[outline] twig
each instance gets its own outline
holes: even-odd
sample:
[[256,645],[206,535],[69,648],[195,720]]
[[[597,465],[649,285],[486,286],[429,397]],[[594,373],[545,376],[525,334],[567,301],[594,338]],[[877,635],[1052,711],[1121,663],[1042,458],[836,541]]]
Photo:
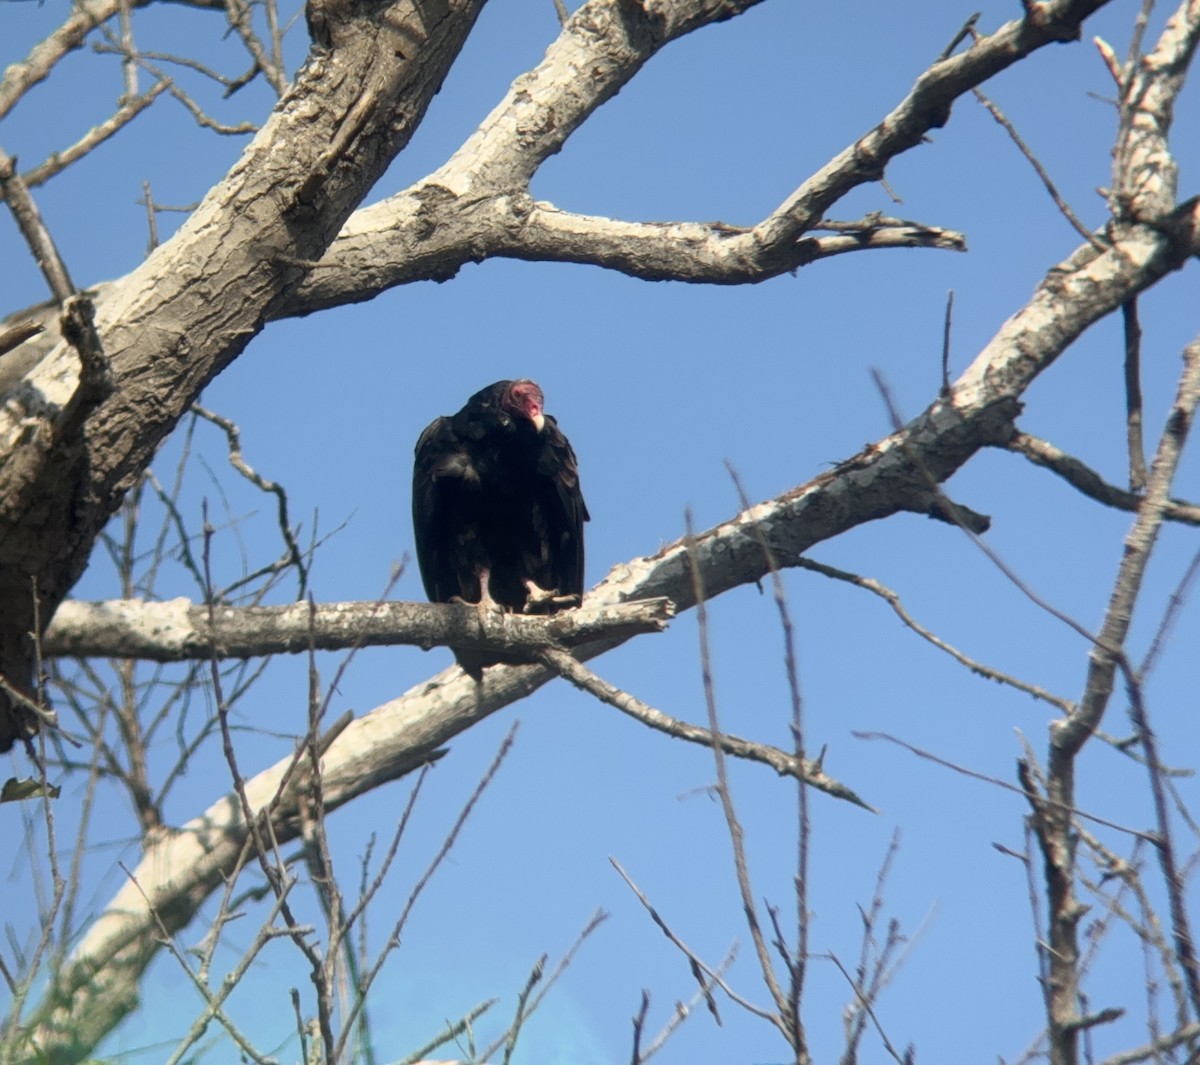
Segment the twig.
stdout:
[[[358,922],[365,919],[367,908],[382,886],[395,857],[422,788],[433,762],[432,760],[421,767],[407,801],[399,819],[389,847],[374,878],[369,886],[361,892],[359,900],[347,916],[343,927],[348,932]],[[331,942],[330,949],[336,949],[336,944]]]
[[65,264],[42,218],[23,178],[16,173],[14,161],[0,148],[0,188],[21,233],[41,270],[53,297],[61,305],[77,292]]
[[982,12],[975,12],[969,17],[937,58],[937,62],[941,62],[949,58],[954,52],[962,41],[969,37],[974,37],[976,25],[981,17]]
[[170,85],[160,80],[144,93],[123,102],[114,114],[91,129],[72,145],[47,157],[44,161],[21,175],[28,187],[32,188],[43,184],[111,138],[151,105]]
[[[40,730],[35,740],[25,739],[26,751],[37,770],[43,821],[46,833],[46,855],[51,877],[51,894],[49,899],[40,899],[38,907],[41,927],[35,944],[26,961],[26,971],[10,1002],[8,1030],[15,1030],[28,996],[36,984],[40,969],[52,945],[55,926],[60,914],[68,886],[60,867],[52,796],[58,793],[50,786],[46,756],[46,730]],[[35,582],[33,587],[35,618],[38,610],[37,587]],[[39,698],[44,698],[44,693],[39,690]]]
[[82,45],[87,35],[100,23],[117,13],[119,0],[104,0],[103,3],[89,4],[85,7],[70,6],[69,15],[64,22],[45,37],[21,60],[8,67],[0,78],[0,119],[4,118],[32,87],[47,78],[57,63]]
[[641,1039],[644,1026],[649,1007],[650,999],[649,990],[643,989],[641,995],[639,1009],[632,1019],[633,1027],[633,1042],[630,1065],[640,1065],[644,1059],[641,1050]]
[[[875,731],[864,731],[852,730],[851,735],[860,740],[884,740],[904,748],[917,756],[966,776],[1001,788],[1028,798],[1030,794],[1028,789],[1018,787],[998,778],[973,770],[950,761],[889,734]],[[1062,808],[1071,815],[1084,818],[1095,823],[1152,843],[1154,839],[1153,834],[1127,827],[1072,806],[1066,808],[1063,804],[1047,798],[1041,798],[1043,802]]]
[[281,96],[286,88],[287,80],[281,66],[273,62],[262,42],[254,30],[250,12],[245,0],[228,0],[225,7],[229,23],[234,29],[257,66],[277,94]]
[[799,760],[793,755],[769,745],[755,743],[730,734],[713,735],[711,731],[667,715],[605,681],[568,653],[559,649],[546,647],[537,652],[538,659],[577,687],[627,714],[640,722],[665,734],[710,748],[716,743],[730,756],[765,763],[781,775],[791,776],[837,798],[845,800],[872,812],[878,812],[848,788],[825,773],[819,761]]
[[[340,887],[335,870],[326,828],[321,758],[334,737],[321,737],[322,724],[335,683],[323,701],[321,694],[315,647],[310,643],[308,670],[308,726],[303,744],[308,760],[297,775],[295,792],[300,799],[297,805],[300,813],[303,851],[317,896],[324,913],[327,931],[323,981],[317,985],[317,993],[328,993],[329,1001],[319,1003],[319,1016],[324,1030],[323,1016],[333,1014],[332,990],[337,981],[338,959],[344,956],[355,988],[359,982],[352,941],[346,936],[345,911]],[[308,605],[311,618],[315,613],[315,604],[310,595]],[[366,1017],[365,1004],[360,1015]],[[350,722],[348,717],[339,732]]]
[[1140,379],[1140,363],[1142,333],[1138,313],[1138,301],[1135,296],[1121,306],[1124,336],[1124,376],[1126,399],[1126,421],[1129,464],[1129,484],[1131,492],[1140,493],[1145,490],[1147,475],[1145,460],[1143,433],[1143,403]]
[[[1047,771],[1047,804],[1035,808],[1037,833],[1046,867],[1046,891],[1050,915],[1049,939],[1050,999],[1047,1015],[1052,1062],[1074,1061],[1078,1045],[1078,924],[1081,913],[1075,894],[1075,864],[1072,820],[1065,808],[1074,805],[1075,759],[1100,724],[1111,698],[1116,672],[1120,668],[1134,702],[1140,698],[1140,682],[1130,666],[1123,649],[1149,560],[1164,519],[1169,489],[1200,398],[1200,338],[1188,345],[1184,352],[1185,369],[1156,452],[1144,498],[1124,544],[1124,549],[1100,633],[1090,654],[1085,690],[1074,712],[1052,723]],[[1200,1005],[1200,976],[1192,958],[1189,979],[1194,1008]],[[1172,860],[1163,862],[1170,892],[1176,872]],[[1176,924],[1177,935],[1188,926]],[[1150,841],[1161,847],[1161,838]]]
[[[280,73],[282,82],[286,88],[287,78],[284,64],[283,47],[283,38],[284,30],[279,26],[277,0],[262,0],[267,24],[267,32],[270,45],[271,69]],[[299,11],[293,17],[298,17]],[[278,90],[281,96],[283,90]]]
[[[1197,959],[1187,908],[1184,902],[1184,882],[1176,857],[1157,740],[1150,726],[1140,686],[1132,684],[1128,686],[1132,718],[1145,754],[1149,782],[1154,805],[1157,831],[1153,844],[1158,858],[1166,890],[1177,959],[1183,971],[1194,1017],[1200,1015],[1200,963]],[[1196,356],[1200,357],[1199,344]]]
[[[178,499],[182,486],[182,468],[177,473],[174,490],[168,494],[151,469],[144,475],[165,510],[165,515],[161,537],[166,538],[168,526],[173,528],[176,536],[176,549],[180,563],[195,581],[202,603],[206,603],[215,598],[213,591],[206,583],[206,578],[192,552],[192,541],[197,538],[188,531],[186,523],[178,505]],[[199,657],[208,662],[216,651],[211,645],[205,654]],[[208,608],[202,608],[207,618]],[[190,446],[190,435],[187,439]]]
[[296,1029],[301,1051],[301,1062],[309,1062],[309,1051],[307,1031],[307,1027],[304,1020],[299,992],[294,986],[290,991],[290,995],[296,1022]]
[[745,999],[734,991],[723,978],[718,970],[707,965],[676,935],[616,859],[610,856],[609,861],[636,896],[656,925],[677,949],[687,958],[694,974],[699,972],[714,982],[731,1000],[753,1015],[770,1022],[778,1028],[781,1025],[777,1016]]
[[[543,954],[535,964],[524,986],[518,996],[517,1005],[514,1019],[507,1032],[504,1041],[503,1065],[511,1065],[512,1055],[526,1016],[526,1004],[536,985],[542,981],[547,955]],[[484,1057],[485,1061],[490,1055],[485,1053]]]
[[465,1016],[450,1024],[440,1033],[421,1048],[400,1061],[398,1065],[413,1065],[424,1060],[430,1053],[468,1030],[475,1020],[497,1003],[499,999],[491,998],[473,1007]]
[[43,705],[37,700],[29,697],[18,687],[7,679],[4,674],[0,673],[0,692],[10,700],[13,704],[29,714],[43,726],[52,727],[57,726],[57,716],[53,709]]
[[[166,89],[192,116],[198,125],[221,135],[240,135],[258,132],[255,123],[245,122],[229,125],[219,122],[208,115],[201,106],[168,75],[162,70],[147,61],[143,55],[135,54],[133,58],[139,66],[164,84]],[[121,46],[110,34],[106,34],[116,50],[121,51]]]
[[[1032,462],[1055,473],[1085,495],[1105,505],[1135,513],[1143,500],[1142,494],[1124,490],[1108,483],[1095,471],[1078,459],[1068,454],[1049,442],[1028,433],[1017,431],[1004,444],[1007,449],[1024,456]],[[1176,500],[1167,500],[1163,516],[1168,520],[1190,525],[1200,525],[1200,505]]]
[[1041,688],[999,671],[967,656],[920,624],[908,612],[897,593],[874,579],[865,577],[802,557],[794,561],[798,566],[834,579],[846,582],[869,591],[886,601],[905,625],[934,646],[944,651],[971,671],[984,678],[1003,683],[1043,701],[1047,702],[1065,712],[1069,711],[1074,704]]
[[119,0],[118,15],[122,43],[126,56],[122,64],[125,83],[125,92],[124,96],[127,100],[135,98],[138,93],[137,67],[130,57],[136,50],[133,34],[132,13],[129,0]]
[[[794,884],[796,932],[796,950],[791,958],[783,951],[789,978],[789,1017],[792,1027],[791,1044],[799,1060],[808,1056],[801,1011],[809,948],[809,869],[811,830],[807,792],[802,783],[797,789],[797,848]],[[802,765],[806,762],[803,704],[795,644],[795,634],[783,581],[775,556],[760,525],[755,524],[753,533],[769,570],[784,646],[784,669],[788,682],[791,727],[795,759]],[[725,465],[734,483],[742,510],[749,509],[751,502],[741,479],[732,463],[726,461]],[[776,926],[777,939],[782,948],[784,940]]]
[[512,747],[520,722],[513,725],[501,743],[492,761],[463,807],[436,854],[414,886],[383,947],[362,981],[356,1001],[344,1018],[342,1035],[330,1052],[329,1061],[340,1061],[370,988],[378,976],[391,952],[398,947],[402,933],[417,901],[442,863],[453,848],[462,829],[482,796],[498,772]]
[[[1147,1015],[1151,1038],[1156,1039],[1159,1035],[1154,1005],[1157,974],[1151,972],[1151,957],[1156,959],[1172,991],[1179,1025],[1186,1024],[1188,1016],[1188,998],[1184,980],[1171,944],[1163,933],[1162,926],[1142,879],[1141,872],[1142,841],[1137,841],[1131,859],[1124,860],[1107,848],[1093,835],[1080,827],[1080,837],[1093,853],[1104,880],[1115,879],[1119,882],[1119,890],[1106,900],[1110,910],[1120,917],[1136,935],[1142,944],[1146,967]],[[1126,889],[1132,894],[1141,916],[1139,920],[1120,904],[1120,893]],[[1103,898],[1099,885],[1087,884],[1095,894]]]
[[[259,1053],[223,1009],[223,1003],[239,984],[266,944],[279,935],[281,931],[274,928],[273,923],[284,903],[284,897],[275,898],[272,908],[254,940],[231,971],[223,978],[217,991],[211,991],[202,977],[195,972],[147,896],[142,892],[148,907],[159,927],[162,942],[177,961],[202,997],[205,1008],[186,1034],[175,1047],[166,1065],[178,1065],[189,1058],[188,1052],[203,1036],[212,1020],[216,1020],[250,1059],[263,1065],[274,1065],[274,1060]],[[141,890],[136,878],[121,862],[121,868],[129,879]],[[292,881],[287,884],[288,891],[296,882]]]
[[[542,981],[539,991],[517,1015],[521,1024],[536,1012],[544,999],[561,977],[573,960],[580,947],[610,915],[602,909],[598,909],[589,920],[565,954],[561,957],[548,978]],[[509,1044],[509,1032],[506,1032],[502,1037],[478,1055],[479,1060],[488,1061],[500,1046]],[[511,1037],[515,1043],[515,1034]]]
[[45,327],[42,323],[31,320],[25,320],[0,329],[0,356],[4,355],[29,339],[43,331]]
[[[84,862],[89,850],[88,831],[93,825],[92,816],[96,806],[98,790],[102,774],[101,767],[105,757],[105,745],[93,744],[87,767],[87,776],[80,807],[76,836],[66,880],[67,887],[62,906],[60,957],[52,960],[53,972],[61,972],[75,922],[75,915],[79,897],[84,888]],[[102,735],[106,727],[109,705],[107,700],[101,699],[98,706],[89,707],[96,728]]]
[[[671,1016],[641,1055],[640,1062],[645,1062],[661,1049],[678,1028],[691,1016],[701,1001],[711,1001],[712,991],[716,984],[715,977],[706,977],[701,980],[701,985],[686,1003],[676,1002],[675,1009]],[[716,974],[724,974],[732,964],[737,954],[737,944],[734,943],[720,964],[715,967]]]
[[[713,742],[712,749],[717,781],[717,790],[728,832],[736,880],[741,898],[743,913],[764,983],[778,1011],[774,1021],[799,1057],[804,1056],[802,1043],[796,1044],[798,1023],[791,1015],[790,1000],[779,986],[757,911],[746,857],[743,828],[737,814],[730,787],[725,754],[719,742]],[[701,672],[709,729],[715,740],[721,735],[711,664],[706,605],[702,574],[691,546],[693,535],[692,515],[689,509],[685,514],[687,558],[691,571],[697,617]]]
[[[972,542],[1019,591],[1037,606],[1069,627],[1093,645],[1098,639],[1076,620],[1054,607],[1040,596],[965,522],[960,520],[955,505],[945,496],[935,478],[913,453],[913,458],[919,472],[926,481],[930,492],[944,504],[949,515]],[[892,395],[890,387],[880,371],[873,368],[871,373],[887,409],[892,426],[897,433],[902,432],[904,424]],[[904,450],[912,452],[906,442]]]
[[1060,193],[1046,170],[1033,152],[1020,136],[1011,122],[994,102],[978,88],[973,88],[972,92],[976,98],[989,112],[998,124],[1002,126],[1026,159],[1034,169],[1059,210],[1080,236],[1095,248],[1102,251],[1107,249],[1108,245],[1084,225]]
[[1168,1035],[1154,1041],[1149,1045],[1114,1055],[1104,1060],[1100,1065],[1131,1065],[1152,1058],[1158,1059],[1162,1054],[1167,1053],[1184,1044],[1200,1037],[1200,1023],[1192,1023]]
[[901,1065],[910,1065],[909,1055],[901,1056],[895,1049],[878,1019],[870,1002],[861,992],[853,979],[835,954],[829,952],[822,956],[832,961],[842,974],[853,989],[858,1003],[871,1019],[874,1024],[884,1046],[893,1059]]
[[288,514],[288,504],[286,492],[281,485],[262,476],[245,461],[241,446],[239,429],[232,421],[194,402],[191,409],[199,417],[215,425],[225,433],[228,446],[228,458],[231,466],[242,476],[261,490],[275,495],[277,500],[279,529],[286,546],[289,560],[296,569],[299,576],[297,599],[304,599],[307,589],[308,573],[292,530]]
[[1138,677],[1146,678],[1158,662],[1158,657],[1167,644],[1167,637],[1185,602],[1195,578],[1200,572],[1200,549],[1193,556],[1180,580],[1172,592],[1166,608],[1145,656],[1138,670]]
[[944,317],[943,338],[941,361],[941,371],[942,377],[940,395],[942,399],[948,399],[951,395],[950,368],[951,335],[954,295],[954,290],[949,290],[947,294],[946,308]]
[[[244,82],[245,76],[241,75],[236,79],[229,78],[193,57],[143,49],[131,53],[124,43],[117,45],[96,43],[93,47],[93,52],[97,54],[110,54],[125,57],[126,61],[132,57],[142,61],[152,61],[180,66],[216,83],[226,90],[224,94],[227,98],[231,93],[231,87]],[[259,73],[257,67],[252,67],[252,71],[255,76]]]
[[157,223],[157,207],[154,201],[150,182],[144,179],[142,184],[143,192],[143,198],[140,202],[146,206],[148,233],[147,254],[152,253],[160,244]]
[[[229,768],[235,792],[247,830],[246,845],[257,859],[265,879],[279,901],[279,908],[292,940],[307,960],[318,998],[318,1012],[327,1061],[337,1060],[333,1057],[334,1041],[328,984],[319,951],[308,939],[285,898],[292,878],[287,873],[275,839],[270,811],[284,793],[287,781],[281,782],[278,792],[266,809],[256,811],[251,805],[233,744],[229,722],[229,705],[224,696],[217,655],[213,654],[210,671],[225,761]],[[211,587],[210,549],[213,531],[207,520],[207,502],[204,506],[203,560],[205,585]],[[210,596],[208,603],[210,625],[215,628],[216,604]],[[294,768],[300,766],[305,747],[299,746],[290,765]],[[273,853],[276,863],[272,865],[270,857]]]
[[[1168,505],[1168,493],[1200,395],[1200,343],[1199,339],[1189,344],[1184,353],[1185,371],[1180,381],[1177,396],[1158,447],[1146,493],[1132,527],[1126,538],[1126,546],[1103,625],[1091,658],[1085,692],[1076,712],[1058,724],[1053,737],[1052,751],[1061,753],[1061,757],[1073,757],[1099,723],[1112,690],[1113,675],[1119,664],[1133,682],[1121,650],[1145,570]],[[1049,771],[1053,777],[1055,768],[1052,764]]]
[[[875,928],[883,909],[886,883],[900,844],[900,831],[895,829],[877,874],[875,887],[869,909],[865,911],[859,908],[863,926],[862,942],[853,986],[858,1004],[844,1009],[844,1023],[847,1029],[847,1046],[842,1058],[843,1065],[858,1061],[858,1047],[865,1029],[866,1011],[861,1007],[873,1005],[894,974],[896,967],[891,965],[891,953],[902,940],[898,925],[894,920],[890,922],[883,950],[879,951],[875,934]],[[865,982],[870,971],[870,984]]]

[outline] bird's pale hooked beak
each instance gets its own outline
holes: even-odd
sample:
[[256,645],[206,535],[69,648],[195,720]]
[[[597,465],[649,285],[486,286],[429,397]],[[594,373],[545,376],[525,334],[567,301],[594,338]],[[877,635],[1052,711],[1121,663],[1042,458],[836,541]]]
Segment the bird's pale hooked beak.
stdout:
[[545,416],[539,411],[531,416],[531,420],[535,427],[536,431],[540,433],[542,431],[545,424]]

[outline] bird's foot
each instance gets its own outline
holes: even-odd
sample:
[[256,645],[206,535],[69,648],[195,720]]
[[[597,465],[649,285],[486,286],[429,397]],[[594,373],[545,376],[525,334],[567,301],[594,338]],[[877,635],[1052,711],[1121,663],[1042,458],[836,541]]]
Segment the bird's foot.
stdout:
[[476,601],[472,601],[456,594],[448,599],[448,603],[474,607],[482,613],[492,614],[505,612],[504,607],[489,597]]
[[527,597],[522,611],[527,614],[542,613],[550,613],[562,608],[577,606],[581,605],[581,596],[576,594],[560,595],[558,589],[543,589],[530,579],[524,582],[527,592]]
[[497,614],[502,614],[506,612],[505,607],[493,598],[490,591],[490,571],[487,567],[479,566],[477,572],[480,589],[480,598],[476,605],[481,626],[486,628],[489,618]]

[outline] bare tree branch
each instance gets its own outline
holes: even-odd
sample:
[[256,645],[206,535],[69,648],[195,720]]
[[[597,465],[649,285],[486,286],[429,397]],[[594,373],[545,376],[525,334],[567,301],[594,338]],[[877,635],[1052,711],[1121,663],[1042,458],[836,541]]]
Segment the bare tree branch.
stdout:
[[719,987],[732,1001],[751,1014],[778,1026],[778,1019],[768,1011],[755,1005],[732,989],[719,971],[725,966],[710,967],[699,958],[670,927],[616,859],[610,856],[610,863],[633,892],[656,925],[668,939],[688,960],[694,974]]
[[917,622],[904,606],[898,594],[872,578],[867,578],[808,559],[797,559],[797,565],[830,578],[846,582],[869,591],[885,600],[905,625],[932,645],[945,652],[972,672],[988,679],[998,681],[1057,707],[1065,712],[1071,708],[1070,702],[1041,688],[994,669],[966,655]]
[[[0,78],[0,119],[4,118],[29,89],[46,78],[60,60],[82,45],[88,34],[98,26],[115,17],[121,8],[122,0],[75,0],[71,9],[72,13],[55,31],[36,45],[22,62],[14,63],[7,67]],[[224,7],[223,0],[172,0],[193,7],[220,10]],[[134,8],[143,7],[156,0],[129,0],[129,6]]]
[[715,734],[708,730],[671,717],[605,681],[564,651],[546,647],[537,656],[571,683],[646,725],[673,737],[709,747],[716,745],[731,756],[768,765],[781,775],[791,776],[817,789],[873,812],[877,812],[853,791],[826,773],[821,762],[797,757],[769,745],[755,743],[724,733]]
[[1083,224],[1074,211],[1062,196],[1046,169],[998,105],[978,89],[974,89],[973,94],[1004,130],[1033,168],[1060,212],[1080,237],[1100,248],[1104,247],[1105,243]]
[[1129,534],[1105,619],[1091,651],[1086,687],[1076,709],[1052,724],[1047,774],[1047,803],[1035,806],[1037,835],[1045,861],[1050,920],[1049,939],[1048,1015],[1051,1058],[1053,1065],[1074,1065],[1079,1033],[1078,958],[1077,925],[1084,912],[1075,895],[1075,866],[1072,820],[1066,809],[1074,805],[1074,761],[1082,747],[1099,726],[1112,692],[1115,673],[1120,664],[1129,674],[1123,648],[1150,554],[1164,518],[1167,496],[1200,396],[1200,343],[1197,339],[1185,351],[1185,370],[1153,463],[1145,495]]
[[1141,344],[1142,334],[1138,313],[1138,302],[1135,297],[1122,306],[1122,313],[1125,341],[1124,375],[1125,379],[1127,444],[1129,457],[1129,485],[1132,492],[1141,493],[1145,488],[1147,475],[1146,471],[1143,432],[1143,405],[1141,385]]
[[310,645],[319,650],[338,650],[361,646],[413,645],[426,649],[439,645],[530,654],[547,644],[572,646],[604,638],[625,639],[640,633],[663,631],[674,613],[669,599],[660,598],[592,606],[548,616],[506,615],[488,619],[485,628],[477,611],[467,605],[402,602],[357,602],[316,604],[310,626],[307,603],[254,607],[218,606],[215,611],[215,635],[205,607],[184,599],[161,602],[122,600],[94,603],[71,600],[62,605],[44,640],[47,656],[126,657],[162,662],[211,658],[246,658],[279,653],[304,653]]
[[[1031,461],[1055,473],[1084,494],[1107,506],[1136,513],[1144,497],[1140,493],[1121,489],[1107,482],[1096,472],[1080,460],[1062,451],[1051,443],[1018,430],[1005,444],[1008,449],[1023,455]],[[1170,499],[1164,510],[1164,519],[1191,525],[1200,525],[1200,505]]]
[[[857,234],[810,238],[832,205],[858,185],[880,179],[889,160],[921,143],[925,133],[947,121],[952,104],[963,93],[1045,44],[1078,37],[1080,22],[1104,0],[1061,0],[1043,5],[1036,17],[1011,22],[962,53],[941,59],[920,76],[907,97],[874,128],[806,180],[776,210],[749,229],[684,223],[667,226],[624,223],[563,213],[549,204],[533,204],[525,191],[533,174],[601,104],[626,83],[663,44],[717,15],[750,5],[699,1],[674,7],[657,28],[634,45],[623,21],[609,15],[609,4],[593,1],[579,10],[537,68],[518,79],[482,126],[441,169],[402,193],[357,213],[297,293],[290,313],[368,298],[389,287],[425,276],[450,277],[465,263],[492,255],[590,262],[650,278],[666,276],[721,283],[764,280],[829,255],[872,246],[964,247],[961,234],[897,221],[880,230],[866,223]],[[563,68],[591,72],[591,84],[559,77]]]
[[23,178],[16,173],[15,162],[0,148],[0,188],[19,229],[44,276],[53,298],[60,304],[64,304],[77,292],[65,264],[30,194]]
[[1138,1062],[1159,1057],[1190,1041],[1200,1037],[1200,1023],[1193,1023],[1169,1035],[1155,1041],[1150,1045],[1114,1055],[1103,1060],[1102,1065],[1134,1065]]
[[160,79],[146,92],[123,102],[116,112],[106,120],[91,129],[72,145],[51,155],[41,163],[21,175],[27,187],[35,187],[49,180],[112,137],[150,106],[171,84]]

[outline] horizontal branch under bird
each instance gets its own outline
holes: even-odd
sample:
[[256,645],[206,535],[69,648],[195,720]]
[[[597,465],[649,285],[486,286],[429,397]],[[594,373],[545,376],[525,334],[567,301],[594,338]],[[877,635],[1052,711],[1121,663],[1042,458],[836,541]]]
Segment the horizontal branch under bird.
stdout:
[[474,605],[403,602],[343,602],[315,604],[300,602],[279,606],[219,606],[214,609],[215,628],[209,623],[209,606],[182,598],[169,601],[117,600],[90,602],[70,600],[61,605],[42,641],[42,654],[48,657],[114,657],[166,662],[212,658],[245,658],[274,654],[373,646],[415,645],[426,649],[441,645],[518,654],[550,646],[574,646],[601,638],[626,638],[640,633],[662,631],[674,615],[674,606],[665,596],[582,608],[547,616],[496,614],[484,617]]

